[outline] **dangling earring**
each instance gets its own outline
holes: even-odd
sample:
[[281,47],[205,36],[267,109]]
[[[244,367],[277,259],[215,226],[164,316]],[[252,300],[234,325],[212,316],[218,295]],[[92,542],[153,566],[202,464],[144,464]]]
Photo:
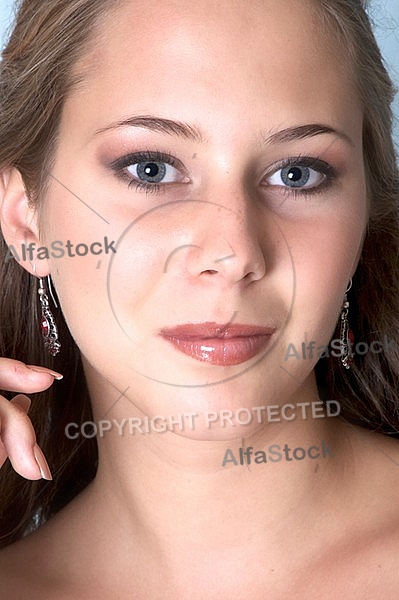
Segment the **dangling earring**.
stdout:
[[354,342],[354,336],[352,331],[349,327],[348,318],[349,307],[349,303],[347,295],[352,286],[352,279],[351,279],[345,294],[341,311],[340,319],[341,323],[340,333],[341,351],[341,361],[343,365],[346,369],[350,369],[354,359],[353,360],[354,353],[353,355],[352,349]]
[[[38,292],[41,305],[41,313],[42,313],[40,325],[41,331],[46,349],[51,356],[55,356],[59,353],[61,346],[58,337],[58,331],[53,314],[52,313],[49,306],[49,300],[43,284],[43,279],[39,277],[39,287]],[[49,291],[56,307],[58,307],[53,295],[49,276],[47,276]]]

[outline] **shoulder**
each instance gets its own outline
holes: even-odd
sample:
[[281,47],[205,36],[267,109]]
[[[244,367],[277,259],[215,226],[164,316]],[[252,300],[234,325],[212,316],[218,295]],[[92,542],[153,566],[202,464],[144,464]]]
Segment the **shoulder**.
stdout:
[[28,537],[0,550],[0,597],[9,600],[19,600],[27,598],[31,600],[72,600],[88,599],[93,597],[81,590],[77,591],[73,583],[69,580],[67,563],[61,567],[50,551],[41,544],[40,537],[33,534]]
[[353,491],[357,500],[357,508],[362,511],[358,515],[358,520],[365,514],[365,522],[371,525],[375,523],[378,527],[375,532],[376,534],[384,532],[389,536],[394,535],[399,535],[399,439],[371,431],[355,426],[347,426],[349,441],[346,448],[349,455],[346,468],[350,487]]
[[347,597],[363,599],[383,598],[390,600],[398,597],[399,579],[399,440],[358,427],[347,426],[347,434],[350,443],[346,445],[349,455],[345,464],[346,472],[344,478],[347,482],[345,489],[337,490],[341,503],[337,505],[336,521],[342,520],[342,529],[337,543],[332,545],[329,554],[330,565],[326,563],[322,573],[328,588],[331,584],[331,597]]
[[69,577],[67,561],[65,559],[69,544],[69,539],[67,534],[69,522],[68,505],[47,522],[39,527],[36,531],[0,550],[0,597],[9,600],[19,600],[24,597],[33,600],[47,600],[55,597],[59,600],[70,599],[71,583]]
[[35,596],[30,593],[33,590],[36,583],[30,576],[30,564],[32,560],[32,556],[27,550],[24,540],[20,540],[0,550],[0,570],[1,590],[3,597],[12,600],[24,597],[28,595],[34,598]]

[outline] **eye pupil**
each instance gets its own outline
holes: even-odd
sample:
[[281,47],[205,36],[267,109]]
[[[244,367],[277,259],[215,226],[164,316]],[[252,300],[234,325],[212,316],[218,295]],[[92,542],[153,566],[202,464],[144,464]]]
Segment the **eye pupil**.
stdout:
[[290,170],[288,174],[288,177],[290,180],[295,182],[301,179],[302,174],[300,169],[296,167]]
[[158,166],[154,163],[149,163],[144,169],[145,174],[151,177],[155,177],[159,172],[159,170]]
[[295,166],[293,167],[288,167],[282,170],[281,174],[281,178],[285,185],[292,187],[300,187],[306,185],[310,178],[310,169],[306,167],[301,167]]
[[145,162],[137,164],[137,173],[138,177],[144,181],[149,182],[158,183],[162,181],[165,176],[166,172],[166,168],[164,163],[150,161],[152,162]]

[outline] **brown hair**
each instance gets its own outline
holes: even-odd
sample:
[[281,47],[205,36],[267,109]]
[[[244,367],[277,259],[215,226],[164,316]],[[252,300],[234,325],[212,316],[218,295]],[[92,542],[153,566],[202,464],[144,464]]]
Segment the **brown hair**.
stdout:
[[[0,479],[0,546],[7,545],[39,525],[63,507],[92,480],[96,472],[98,456],[96,439],[70,440],[65,434],[66,424],[73,422],[80,423],[93,420],[90,403],[79,351],[71,336],[60,311],[52,308],[62,341],[62,352],[59,357],[53,359],[44,351],[39,332],[39,309],[37,301],[37,279],[29,274],[14,260],[5,261],[7,245],[0,235],[0,312],[1,316],[0,343],[1,356],[18,359],[28,364],[44,365],[62,372],[65,380],[56,383],[47,391],[33,395],[32,407],[29,413],[37,434],[37,439],[51,465],[58,465],[53,482],[28,481],[15,473],[9,464],[4,466]],[[45,197],[46,171],[51,171],[51,162],[56,149],[57,135],[62,109],[68,94],[79,85],[81,78],[75,75],[74,68],[79,60],[95,43],[94,30],[101,17],[120,4],[120,0],[19,0],[15,25],[3,54],[0,69],[0,167],[12,166],[18,169],[22,175],[30,202],[35,203]],[[8,399],[13,395],[3,391]]]
[[350,302],[350,324],[356,340],[370,346],[373,341],[394,340],[395,346],[389,350],[378,354],[371,352],[357,359],[349,372],[342,369],[339,360],[332,356],[317,363],[316,374],[320,390],[324,399],[337,399],[341,405],[341,416],[350,422],[381,432],[397,436],[399,425],[398,385],[399,381],[399,346],[397,342],[399,330],[399,280],[396,267],[399,247],[399,177],[396,154],[392,134],[393,116],[391,107],[396,91],[386,70],[365,10],[366,2],[342,0],[316,0],[316,5],[322,24],[335,31],[339,41],[347,50],[354,69],[358,91],[363,108],[363,151],[370,206],[370,215],[362,252],[351,290],[348,295]]
[[[17,475],[8,464],[0,474],[0,547],[15,541],[51,517],[83,489],[95,477],[98,457],[96,439],[70,440],[65,434],[66,424],[73,422],[80,424],[93,419],[79,351],[70,334],[60,311],[54,311],[63,345],[61,356],[52,360],[45,354],[40,339],[38,320],[37,281],[13,260],[6,262],[7,245],[0,235],[0,275],[2,283],[0,295],[0,355],[29,363],[45,365],[65,373],[64,381],[55,383],[48,391],[35,395],[30,414],[40,444],[51,465],[59,465],[52,483],[28,481]],[[101,17],[120,5],[119,0],[20,0],[15,25],[3,55],[0,71],[0,168],[15,167],[21,172],[30,202],[37,204],[45,197],[46,171],[50,170],[57,142],[57,130],[66,96],[81,82],[73,68],[95,42],[95,28]],[[398,217],[399,181],[392,136],[392,118],[391,105],[394,89],[384,66],[361,0],[313,0],[321,23],[348,49],[364,111],[364,153],[371,204],[370,218],[363,250],[350,295],[351,308],[350,319],[357,339],[369,343],[386,335],[397,340],[399,331],[398,314],[399,282],[395,267],[399,249],[399,228]],[[396,429],[399,420],[396,392],[399,382],[399,353],[397,349],[391,353],[367,354],[348,374],[334,357],[319,360],[316,370],[320,392],[325,399],[338,399],[341,404],[343,417],[350,422],[387,432]]]

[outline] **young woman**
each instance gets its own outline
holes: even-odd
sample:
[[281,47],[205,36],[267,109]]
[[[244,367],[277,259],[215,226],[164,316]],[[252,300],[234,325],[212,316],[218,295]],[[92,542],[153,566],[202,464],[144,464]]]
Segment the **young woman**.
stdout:
[[398,174],[391,136],[393,90],[360,0],[153,1],[131,0],[24,0],[20,4],[14,29],[3,53],[0,80],[0,216],[2,229],[0,403],[1,431],[1,475],[1,597],[8,598],[263,599],[397,598],[399,519],[396,503],[399,493],[398,399]]

